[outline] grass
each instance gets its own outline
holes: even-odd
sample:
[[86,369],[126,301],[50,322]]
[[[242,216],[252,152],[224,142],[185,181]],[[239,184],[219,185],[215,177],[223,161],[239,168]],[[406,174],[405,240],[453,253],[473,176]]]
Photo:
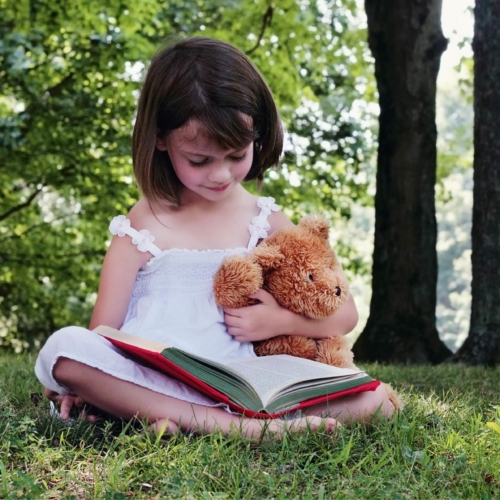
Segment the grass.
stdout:
[[109,422],[96,425],[82,422],[69,426],[49,416],[47,403],[36,395],[41,389],[33,374],[34,359],[31,355],[14,356],[0,355],[0,498],[87,498],[92,499],[159,498],[271,498],[275,499],[308,498],[473,499],[500,497],[500,426],[500,369],[469,368],[453,365],[433,367],[387,366],[364,366],[371,375],[393,383],[406,401],[406,407],[400,415],[389,421],[376,420],[368,426],[356,425],[349,429],[345,428],[332,435],[307,432],[285,436],[282,442],[271,441],[256,445],[237,437],[178,435],[162,440],[130,425]]

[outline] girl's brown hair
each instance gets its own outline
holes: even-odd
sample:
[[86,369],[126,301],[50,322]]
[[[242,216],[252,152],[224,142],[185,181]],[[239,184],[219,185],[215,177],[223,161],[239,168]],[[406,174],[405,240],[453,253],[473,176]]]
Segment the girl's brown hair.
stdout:
[[[134,172],[138,184],[145,197],[153,201],[167,200],[179,205],[182,186],[174,171],[167,152],[156,148],[157,136],[166,137],[170,131],[180,128],[193,118],[199,120],[207,137],[225,149],[242,149],[254,140],[254,160],[245,181],[257,179],[261,183],[265,170],[278,163],[283,144],[283,130],[272,94],[260,73],[247,57],[236,48],[222,41],[201,37],[193,37],[181,41],[158,52],[152,60],[146,76],[139,100],[136,122],[134,127],[132,148]],[[247,116],[252,118],[251,127]]]

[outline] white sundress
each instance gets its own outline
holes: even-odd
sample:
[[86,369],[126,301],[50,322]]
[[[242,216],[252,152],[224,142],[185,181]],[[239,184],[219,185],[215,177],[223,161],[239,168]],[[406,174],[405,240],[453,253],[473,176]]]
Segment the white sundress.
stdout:
[[[141,337],[160,342],[213,359],[224,359],[238,357],[254,357],[253,346],[250,342],[241,343],[228,334],[221,309],[215,302],[212,289],[213,277],[225,256],[237,254],[244,254],[254,248],[260,238],[265,238],[270,227],[267,219],[271,212],[279,210],[272,197],[262,197],[257,200],[260,214],[253,218],[249,230],[251,236],[247,247],[222,250],[207,250],[201,251],[181,249],[161,250],[153,244],[154,238],[147,230],[138,231],[130,227],[130,221],[123,215],[114,218],[110,225],[111,233],[120,237],[130,236],[141,252],[150,252],[153,256],[138,272],[122,331]],[[60,385],[54,378],[52,372],[57,359],[62,356],[91,366],[118,378],[178,399],[207,406],[221,406],[214,401],[183,383],[136,362],[108,341],[90,330],[81,327],[71,326],[55,332],[41,349],[35,365],[36,376],[45,387],[60,394],[69,392],[68,388]]]

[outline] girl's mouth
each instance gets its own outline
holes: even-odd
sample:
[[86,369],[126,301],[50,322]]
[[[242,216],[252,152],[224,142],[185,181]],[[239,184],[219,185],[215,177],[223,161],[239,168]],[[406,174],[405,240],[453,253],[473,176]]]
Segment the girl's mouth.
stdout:
[[214,187],[209,187],[206,189],[212,190],[210,191],[220,192],[224,191],[230,186],[229,182],[228,184],[222,186]]

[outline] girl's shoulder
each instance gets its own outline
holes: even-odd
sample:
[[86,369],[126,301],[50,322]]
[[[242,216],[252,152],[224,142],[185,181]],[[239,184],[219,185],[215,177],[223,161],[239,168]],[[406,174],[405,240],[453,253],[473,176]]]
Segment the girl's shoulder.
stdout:
[[[289,227],[294,225],[284,213],[282,209],[278,204],[277,206],[273,197],[265,197],[257,195],[252,195],[254,210],[261,213],[267,214],[267,220],[271,228],[267,231],[269,236],[276,231],[286,227]],[[267,205],[272,205],[278,209],[271,210],[263,210],[262,207]]]
[[268,232],[268,236],[279,230],[283,228],[292,226],[294,225],[286,215],[280,210],[279,212],[274,212],[268,216],[268,220],[270,225],[270,229]]
[[[125,270],[129,269],[135,273],[152,257],[149,253],[137,250],[138,246],[137,240],[134,243],[134,233],[130,232],[129,228],[138,231],[144,228],[147,219],[145,210],[142,202],[138,202],[127,215],[121,214],[113,218],[110,222],[109,230],[114,236],[108,249],[104,263],[106,268],[115,268]],[[128,223],[124,223],[128,220]]]
[[169,240],[172,231],[178,230],[178,221],[175,220],[175,216],[167,210],[164,210],[160,207],[154,206],[145,198],[141,198],[132,208],[127,216],[130,221],[130,225],[138,231],[145,230],[156,246],[162,249],[169,247]]
[[126,217],[130,220],[131,226],[138,230],[145,228],[151,228],[151,224],[153,227],[156,220],[153,212],[147,199],[143,198],[140,198],[127,215]]

